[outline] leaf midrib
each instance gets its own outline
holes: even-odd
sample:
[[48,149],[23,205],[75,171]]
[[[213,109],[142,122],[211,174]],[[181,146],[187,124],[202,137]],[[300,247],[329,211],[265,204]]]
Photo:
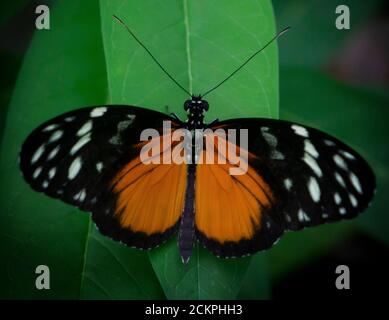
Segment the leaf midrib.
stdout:
[[190,35],[189,19],[188,10],[188,5],[187,0],[183,0],[183,12],[184,16],[185,34],[185,40],[186,54],[188,69],[188,81],[189,91],[192,95],[193,91],[193,82],[192,71],[191,56]]
[[[189,91],[192,95],[193,93],[193,83],[192,68],[191,57],[190,34],[189,17],[188,6],[188,0],[183,0],[183,12],[184,16],[185,34],[185,41],[186,53],[188,73],[188,81]],[[197,291],[195,295],[199,300],[200,298],[200,259],[199,248],[198,244],[194,244],[196,245],[197,267]]]

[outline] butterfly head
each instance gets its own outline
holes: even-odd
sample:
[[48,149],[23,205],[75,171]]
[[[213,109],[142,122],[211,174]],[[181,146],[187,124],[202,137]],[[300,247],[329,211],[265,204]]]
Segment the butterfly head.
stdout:
[[209,110],[209,105],[207,101],[202,99],[201,95],[192,95],[191,99],[190,100],[186,100],[184,104],[184,109],[187,113],[188,115],[188,119],[187,123],[191,126],[195,127],[199,127],[203,126],[203,121],[205,112]]

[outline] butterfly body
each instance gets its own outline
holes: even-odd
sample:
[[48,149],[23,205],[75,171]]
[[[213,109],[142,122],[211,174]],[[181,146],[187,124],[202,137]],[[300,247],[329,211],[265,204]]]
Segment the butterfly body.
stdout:
[[185,198],[183,212],[182,212],[180,225],[178,233],[178,246],[183,263],[187,263],[192,253],[194,238],[195,240],[195,194],[196,172],[196,164],[199,157],[199,151],[196,147],[196,136],[195,131],[205,129],[204,117],[205,113],[209,108],[208,102],[201,99],[201,96],[192,96],[192,100],[187,100],[184,104],[184,109],[187,113],[188,117],[183,126],[188,130],[191,131],[191,143],[188,148],[191,148],[191,158],[187,167],[187,183],[185,193]]

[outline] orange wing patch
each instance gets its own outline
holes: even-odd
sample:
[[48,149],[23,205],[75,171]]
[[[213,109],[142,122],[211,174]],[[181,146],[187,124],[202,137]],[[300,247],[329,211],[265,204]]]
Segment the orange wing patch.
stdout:
[[[123,228],[128,228],[135,232],[142,232],[148,235],[156,233],[162,233],[177,223],[179,219],[183,209],[185,197],[186,179],[186,164],[166,164],[146,164],[142,163],[140,155],[130,162],[117,174],[112,183],[114,192],[118,194],[115,213],[119,220],[120,224]],[[163,150],[167,152],[171,150]]]
[[[208,238],[215,240],[221,243],[228,241],[237,242],[244,239],[251,239],[256,231],[261,227],[261,216],[266,208],[270,207],[274,197],[268,185],[258,173],[249,166],[247,172],[241,175],[230,175],[230,168],[237,167],[236,163],[233,164],[227,159],[226,148],[212,150],[206,142],[206,151],[202,153],[203,158],[208,153],[213,152],[215,159],[223,158],[228,161],[224,164],[208,164],[204,163],[197,166],[196,183],[196,208],[195,221],[197,229],[201,232]],[[219,141],[224,140],[219,137]],[[249,158],[254,156],[249,154]]]

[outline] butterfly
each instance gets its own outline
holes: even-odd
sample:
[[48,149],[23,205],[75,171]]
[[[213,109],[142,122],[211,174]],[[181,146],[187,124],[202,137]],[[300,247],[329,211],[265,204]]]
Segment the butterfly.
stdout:
[[[153,249],[178,233],[178,246],[183,263],[187,263],[192,253],[193,244],[196,240],[215,255],[222,258],[242,257],[271,247],[285,232],[355,217],[369,206],[375,191],[375,176],[367,162],[354,150],[334,137],[316,129],[300,124],[275,119],[251,118],[234,119],[204,123],[204,116],[210,107],[204,96],[187,93],[192,97],[183,104],[188,118],[182,121],[176,116],[134,106],[105,105],[82,108],[58,116],[40,125],[25,139],[20,154],[20,168],[26,181],[35,190],[91,213],[91,217],[101,233],[128,246],[140,249]],[[246,154],[239,163],[231,151],[234,147],[239,155]],[[141,138],[147,130],[154,132],[155,137]],[[245,170],[231,175],[231,170],[238,170],[243,162]],[[219,160],[211,163],[202,160],[208,157]],[[148,160],[163,159],[168,161],[144,161],[145,155]],[[177,133],[183,133],[180,139],[173,139]],[[231,132],[238,134],[230,140]],[[164,130],[167,123],[170,130]]]

